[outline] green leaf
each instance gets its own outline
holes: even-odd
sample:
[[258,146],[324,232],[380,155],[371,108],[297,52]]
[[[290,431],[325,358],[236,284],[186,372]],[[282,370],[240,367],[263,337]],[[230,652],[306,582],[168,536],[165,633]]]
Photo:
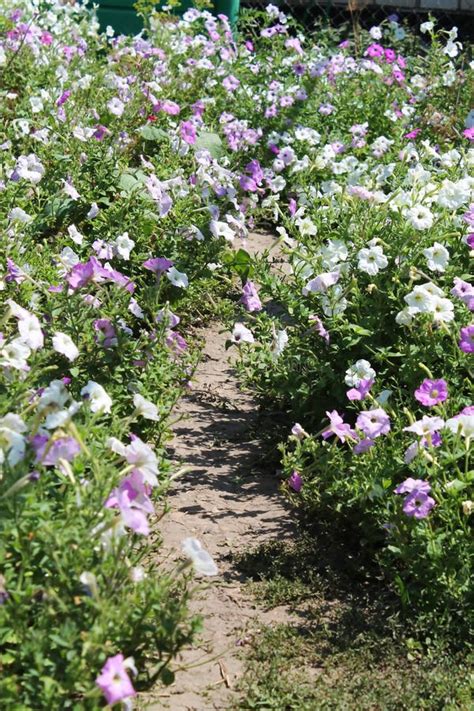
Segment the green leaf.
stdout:
[[360,326],[356,324],[348,324],[348,328],[356,334],[362,336],[369,336],[373,335],[373,332]]
[[243,284],[247,281],[252,265],[252,259],[249,253],[245,249],[240,248],[234,256],[232,263],[232,267],[236,272],[242,280]]
[[175,678],[175,674],[170,669],[166,668],[162,670],[161,674],[161,678],[164,685],[168,686],[174,683]]
[[194,145],[195,150],[208,150],[213,159],[218,159],[224,155],[225,151],[220,137],[218,134],[210,132],[201,132],[197,138],[196,142]]
[[454,479],[449,483],[449,487],[445,488],[449,495],[450,494],[455,494],[460,491],[461,491],[467,487],[468,487],[468,483],[462,481],[458,479]]
[[147,125],[140,128],[139,131],[140,135],[146,140],[151,141],[159,141],[164,139],[168,139],[168,135],[166,131],[158,127],[151,125]]
[[127,193],[130,193],[137,188],[140,184],[138,180],[130,173],[126,172],[121,175],[119,181],[119,185],[122,190]]

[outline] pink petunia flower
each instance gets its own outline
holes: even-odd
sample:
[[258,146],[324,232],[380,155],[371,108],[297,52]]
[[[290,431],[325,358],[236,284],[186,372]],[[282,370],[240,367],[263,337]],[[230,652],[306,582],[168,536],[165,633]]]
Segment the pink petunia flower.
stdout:
[[442,379],[433,380],[429,379],[425,379],[420,386],[414,393],[416,399],[423,405],[429,407],[434,406],[446,400],[448,396],[448,390],[446,381]]
[[126,662],[122,654],[118,654],[107,660],[101,671],[100,675],[96,679],[96,683],[103,693],[108,704],[112,706],[120,701],[136,695],[136,692],[127,673]]
[[326,414],[330,421],[330,426],[322,432],[322,436],[325,440],[335,434],[341,442],[345,442],[347,438],[357,439],[357,433],[351,428],[349,424],[344,423],[343,419],[336,410],[330,412],[326,411]]

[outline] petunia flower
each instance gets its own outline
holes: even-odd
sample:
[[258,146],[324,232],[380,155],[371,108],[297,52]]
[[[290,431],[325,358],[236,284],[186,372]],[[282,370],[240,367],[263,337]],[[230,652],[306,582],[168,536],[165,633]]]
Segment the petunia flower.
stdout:
[[371,388],[374,383],[374,379],[364,379],[360,381],[358,386],[349,390],[346,394],[349,400],[354,401],[359,401],[364,400],[367,396]]
[[459,347],[463,352],[468,353],[474,353],[474,325],[470,325],[466,327],[460,329],[460,334]]
[[330,426],[322,432],[322,437],[326,439],[334,435],[342,442],[344,443],[348,437],[357,440],[357,433],[351,428],[349,424],[344,423],[343,419],[336,410],[330,412],[326,410],[326,414],[330,421]]
[[178,271],[173,265],[166,273],[166,276],[173,286],[184,289],[188,287],[189,281],[187,275],[183,272]]
[[158,409],[156,405],[142,396],[141,394],[137,393],[134,396],[133,401],[136,411],[136,413],[147,419],[155,421],[159,421]]
[[90,409],[93,413],[110,413],[112,404],[112,400],[103,387],[95,381],[89,381],[80,391],[81,395],[88,400]]
[[407,494],[403,504],[403,510],[406,515],[418,519],[422,519],[427,517],[431,510],[435,505],[434,499],[428,495],[431,490],[431,486],[427,481],[420,479],[408,478],[394,490],[396,494]]
[[403,428],[403,431],[411,432],[421,437],[427,437],[430,441],[434,433],[439,431],[445,424],[443,418],[436,416],[431,417],[429,416],[423,416],[422,419],[417,421],[411,425]]
[[212,557],[202,546],[202,545],[198,539],[189,537],[182,541],[182,552],[192,561],[195,571],[199,574],[207,576],[213,576],[218,574],[218,569]]
[[79,354],[79,350],[72,340],[69,335],[61,332],[56,332],[53,337],[52,340],[53,349],[57,352],[63,355],[67,358],[72,362],[77,358]]
[[96,683],[104,695],[107,703],[111,706],[119,702],[136,695],[136,692],[127,673],[127,668],[133,668],[133,660],[131,665],[124,658],[123,654],[117,654],[107,660],[101,671],[100,675],[96,679]]
[[389,432],[391,428],[390,422],[390,418],[383,408],[376,408],[370,410],[364,411],[359,414],[356,423],[356,427],[367,435],[370,439],[374,439]]
[[433,380],[429,379],[425,379],[420,386],[414,393],[416,399],[423,405],[428,407],[436,405],[446,400],[448,396],[447,382],[443,379]]
[[254,337],[250,330],[241,323],[237,322],[234,326],[231,339],[234,343],[238,344],[242,342],[253,343],[254,341]]
[[293,471],[291,475],[288,480],[288,484],[291,489],[298,493],[300,492],[303,485],[303,480],[301,476],[297,471]]

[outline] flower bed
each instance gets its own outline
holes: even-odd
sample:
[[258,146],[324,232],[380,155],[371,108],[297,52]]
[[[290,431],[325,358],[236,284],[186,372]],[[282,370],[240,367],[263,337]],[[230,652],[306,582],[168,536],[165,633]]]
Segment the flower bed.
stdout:
[[[290,487],[309,510],[343,519],[381,555],[404,600],[461,615],[470,600],[472,481],[468,457],[472,427],[469,360],[473,339],[468,313],[474,297],[467,276],[472,236],[472,128],[464,129],[472,65],[462,64],[455,32],[420,46],[395,23],[338,45],[329,31],[306,39],[276,7],[248,16],[237,44],[225,19],[190,10],[179,23],[148,17],[149,39],[99,36],[93,14],[73,4],[0,2],[0,215],[2,254],[2,332],[0,338],[1,465],[0,692],[4,708],[95,708],[133,697],[138,687],[156,680],[172,682],[171,659],[191,638],[198,623],[187,612],[190,579],[186,563],[173,569],[161,562],[158,517],[163,512],[170,465],[165,454],[171,408],[188,386],[199,354],[191,331],[236,274],[243,280],[242,314],[232,336],[243,352],[243,369],[261,393],[280,402],[296,422],[283,457]],[[275,278],[264,261],[252,261],[244,246],[250,228],[266,219],[277,225],[292,271],[288,278]],[[214,575],[217,569],[197,541],[184,541],[183,552],[201,574]],[[280,302],[280,316],[261,310],[267,296]]]
[[[249,313],[242,336],[243,323],[238,325],[239,340],[251,343],[242,346],[242,372],[264,397],[274,399],[296,422],[282,451],[288,491],[314,520],[327,520],[328,526],[345,532],[373,555],[377,555],[407,609],[451,624],[467,633],[466,616],[472,607],[472,569],[473,475],[469,457],[473,430],[472,375],[474,285],[468,275],[474,243],[472,117],[467,98],[474,66],[461,57],[455,29],[437,36],[430,22],[421,31],[431,34],[431,44],[415,41],[407,55],[404,32],[400,27],[373,28],[354,58],[353,44],[345,40],[333,54],[308,67],[308,55],[292,40],[295,74],[314,76],[298,119],[281,123],[264,139],[274,158],[271,167],[285,185],[283,195],[267,196],[260,206],[273,214],[291,272],[287,277],[263,263],[253,270],[254,281],[262,284],[258,296],[253,283],[245,287],[241,307]],[[274,308],[265,311],[260,302],[270,298]],[[266,114],[281,115],[275,101]]]

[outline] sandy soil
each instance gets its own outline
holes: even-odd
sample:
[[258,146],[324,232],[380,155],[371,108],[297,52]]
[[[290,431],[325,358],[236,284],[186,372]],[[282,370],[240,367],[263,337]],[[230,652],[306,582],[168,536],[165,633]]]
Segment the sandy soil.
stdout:
[[[170,688],[161,688],[143,698],[141,708],[153,710],[167,708],[177,711],[199,711],[231,708],[238,698],[236,688],[242,672],[248,630],[256,624],[266,625],[289,620],[289,614],[283,607],[267,611],[260,610],[243,588],[245,582],[233,564],[231,553],[245,552],[266,541],[290,536],[292,531],[291,518],[278,491],[278,479],[274,471],[262,471],[258,466],[261,447],[255,433],[258,429],[256,407],[251,395],[241,391],[224,346],[229,333],[223,333],[221,324],[214,324],[200,333],[205,343],[203,358],[197,370],[192,392],[181,400],[174,414],[182,419],[175,425],[172,452],[174,460],[190,466],[192,470],[177,481],[170,495],[171,512],[161,523],[165,551],[179,558],[181,542],[187,536],[197,537],[216,560],[220,574],[205,584],[192,604],[192,611],[204,615],[204,631],[191,650],[186,650],[176,662],[175,668],[183,667],[176,675],[176,681]],[[248,251],[257,253],[272,246],[274,240],[270,235],[253,234],[245,246]]]

